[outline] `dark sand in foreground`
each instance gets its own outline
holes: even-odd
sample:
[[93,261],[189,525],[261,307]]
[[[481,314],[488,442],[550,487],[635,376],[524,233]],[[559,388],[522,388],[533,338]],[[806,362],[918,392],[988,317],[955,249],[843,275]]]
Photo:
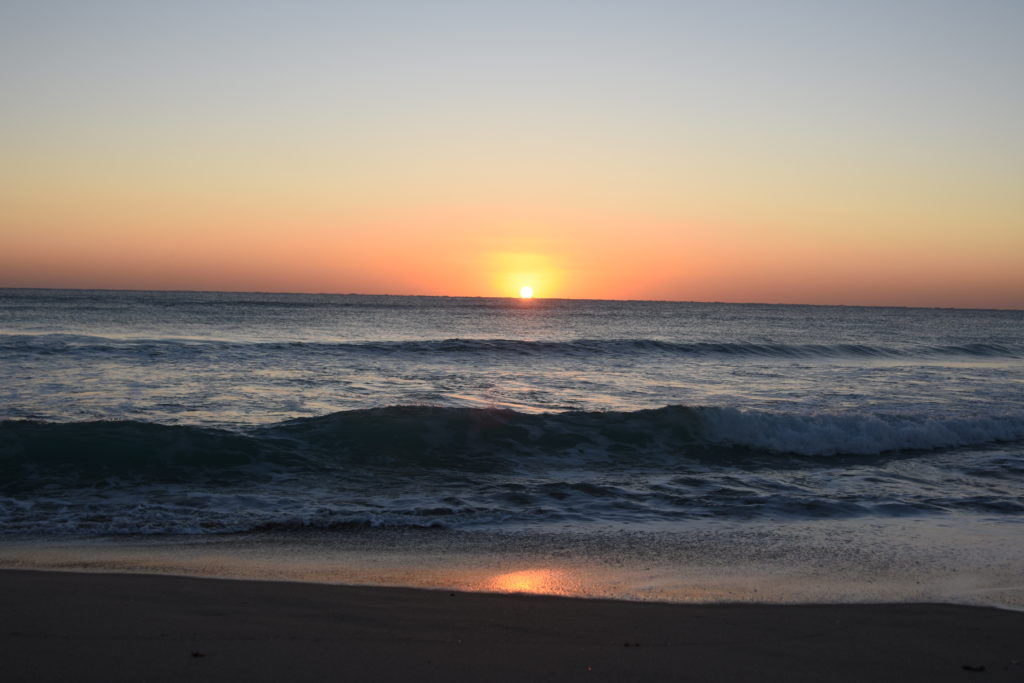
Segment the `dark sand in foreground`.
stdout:
[[0,570],[0,679],[7,681],[170,681],[193,680],[282,681],[286,680],[387,681],[869,681],[1024,680],[1024,612],[930,604],[790,606],[732,605],[680,605],[384,588],[128,575],[85,574]]

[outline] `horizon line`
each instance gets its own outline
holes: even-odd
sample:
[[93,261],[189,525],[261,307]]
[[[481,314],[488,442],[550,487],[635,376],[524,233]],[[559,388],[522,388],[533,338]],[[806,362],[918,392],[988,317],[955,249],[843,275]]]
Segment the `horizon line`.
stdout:
[[752,301],[705,301],[674,299],[621,299],[554,297],[532,297],[528,299],[511,296],[376,293],[354,292],[312,292],[290,291],[239,290],[178,289],[97,288],[71,287],[34,287],[0,286],[0,290],[96,292],[155,293],[236,294],[310,296],[344,296],[434,298],[463,299],[504,299],[516,301],[569,301],[592,302],[655,303],[703,304],[747,306],[789,306],[851,308],[881,308],[941,310],[988,311],[999,311],[1022,312],[1024,308],[936,306],[921,306],[890,304],[832,304]]

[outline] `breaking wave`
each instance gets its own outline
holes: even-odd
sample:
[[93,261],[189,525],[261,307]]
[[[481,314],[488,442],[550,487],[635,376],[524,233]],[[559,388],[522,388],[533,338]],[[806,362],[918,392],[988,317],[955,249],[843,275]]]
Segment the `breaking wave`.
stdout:
[[[497,524],[673,523],[686,518],[818,517],[931,514],[954,510],[1013,515],[1024,512],[1018,486],[1024,475],[1018,447],[996,444],[1024,441],[1024,416],[941,419],[929,417],[846,414],[797,415],[722,408],[673,406],[633,412],[577,412],[526,414],[508,410],[414,406],[349,411],[237,430],[124,421],[63,423],[12,421],[0,422],[0,533],[67,533],[74,534],[283,532],[311,528],[341,532],[368,527],[422,529]],[[956,486],[942,485],[955,472]],[[905,466],[922,470],[908,477]]]
[[462,470],[468,472],[513,470],[541,460],[602,462],[618,468],[653,458],[699,458],[790,455],[805,456],[875,456],[897,452],[945,449],[1024,440],[1024,416],[1014,415],[961,418],[935,418],[924,415],[817,414],[803,415],[727,408],[671,406],[653,410],[527,414],[509,410],[420,406],[398,406],[341,412],[236,431],[204,427],[164,425],[129,421],[62,423],[7,421],[0,423],[0,469],[9,483],[43,469],[103,475],[129,473],[166,477],[270,464],[288,468],[329,469],[342,466],[401,467]]

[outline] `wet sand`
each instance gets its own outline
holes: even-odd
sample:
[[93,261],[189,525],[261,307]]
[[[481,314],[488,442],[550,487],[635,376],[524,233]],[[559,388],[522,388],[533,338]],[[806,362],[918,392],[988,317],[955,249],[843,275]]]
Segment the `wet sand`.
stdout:
[[986,608],[928,604],[771,606],[751,604],[686,605],[404,589],[120,574],[99,574],[0,570],[0,678],[5,681],[280,681],[284,680],[441,681],[904,681],[1024,681],[1024,613]]

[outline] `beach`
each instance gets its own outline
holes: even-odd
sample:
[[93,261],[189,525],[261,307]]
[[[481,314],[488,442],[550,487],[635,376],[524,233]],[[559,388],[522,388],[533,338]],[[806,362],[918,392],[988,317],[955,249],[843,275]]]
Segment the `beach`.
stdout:
[[0,570],[0,600],[4,613],[0,647],[5,681],[352,680],[379,681],[681,681],[862,681],[867,680],[942,681],[964,680],[1019,681],[1024,673],[1024,612],[935,604],[774,606],[753,604],[688,605],[406,589],[136,575]]

